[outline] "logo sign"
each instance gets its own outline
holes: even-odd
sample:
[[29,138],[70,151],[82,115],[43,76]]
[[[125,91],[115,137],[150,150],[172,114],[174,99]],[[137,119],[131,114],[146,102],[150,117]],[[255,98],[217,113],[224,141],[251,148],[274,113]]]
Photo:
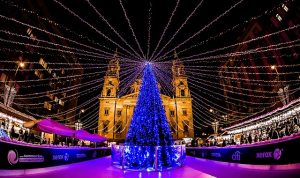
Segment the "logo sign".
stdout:
[[280,159],[282,154],[282,150],[278,148],[277,148],[272,152],[264,152],[256,153],[256,158],[275,158],[273,159],[278,160]]
[[65,153],[64,158],[65,161],[68,161],[69,159],[69,154],[67,153]]
[[258,152],[260,153],[256,153],[256,158],[272,158],[272,152]]
[[221,158],[221,153],[211,153],[211,156],[214,157]]
[[96,158],[97,154],[96,150],[95,152],[94,150],[92,157],[95,158]]
[[10,165],[14,165],[18,163],[19,160],[17,151],[15,150],[10,150],[7,155],[7,159]]
[[273,157],[275,160],[279,160],[281,158],[282,152],[279,148],[276,148],[273,153]]
[[83,153],[81,154],[76,154],[76,158],[85,158],[86,156],[87,155]]
[[40,155],[24,155],[19,157],[19,162],[29,163],[30,162],[44,162],[44,156]]
[[197,151],[190,151],[190,154],[194,156],[195,156],[196,152]]
[[232,155],[232,160],[236,161],[240,161],[240,153],[241,152],[237,151]]
[[52,161],[53,159],[54,161],[57,160],[64,160],[64,155],[53,155],[52,157]]

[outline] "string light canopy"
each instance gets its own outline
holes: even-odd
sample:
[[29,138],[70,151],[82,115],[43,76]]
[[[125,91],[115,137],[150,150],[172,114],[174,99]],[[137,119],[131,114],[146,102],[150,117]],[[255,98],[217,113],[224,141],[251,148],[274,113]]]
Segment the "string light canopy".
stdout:
[[[177,58],[182,61],[185,67],[193,100],[193,109],[195,121],[195,128],[209,127],[214,120],[218,120],[220,124],[229,125],[233,123],[282,105],[281,100],[293,95],[297,98],[299,91],[299,63],[295,62],[298,57],[299,39],[279,40],[272,44],[264,43],[265,39],[279,38],[284,34],[288,35],[300,29],[300,24],[291,24],[266,33],[260,33],[256,36],[238,41],[221,43],[227,39],[229,35],[248,26],[252,23],[274,16],[283,3],[296,3],[292,0],[273,4],[268,8],[239,19],[234,18],[232,23],[221,28],[216,27],[227,18],[233,18],[236,10],[240,10],[246,2],[242,0],[238,0],[221,8],[211,19],[204,22],[199,26],[194,21],[203,18],[202,9],[207,7],[206,2],[201,0],[195,2],[194,6],[186,8],[183,1],[177,0],[170,4],[170,10],[163,13],[169,18],[164,18],[163,28],[156,34],[156,16],[157,4],[146,2],[146,22],[142,30],[135,24],[136,20],[133,15],[128,2],[120,0],[115,4],[119,6],[118,19],[121,15],[125,23],[120,27],[113,18],[111,12],[107,12],[99,6],[98,2],[93,2],[88,0],[80,2],[86,8],[90,9],[93,13],[92,17],[100,19],[97,23],[83,16],[83,11],[72,6],[67,2],[53,0],[52,5],[62,14],[68,15],[71,20],[84,27],[86,31],[79,30],[72,25],[54,17],[45,16],[38,10],[14,1],[1,0],[1,6],[12,12],[17,11],[26,18],[19,18],[3,12],[0,16],[0,20],[12,28],[4,28],[0,30],[0,39],[1,43],[0,52],[9,55],[39,56],[48,60],[48,65],[53,65],[52,74],[60,72],[62,68],[67,72],[73,73],[66,76],[62,76],[39,79],[16,77],[16,82],[22,90],[29,89],[24,93],[20,92],[16,94],[15,105],[26,110],[33,115],[40,117],[48,117],[69,115],[77,110],[73,116],[77,116],[83,106],[86,113],[82,118],[85,128],[97,128],[97,103],[108,61],[114,54],[117,47],[121,67],[119,96],[125,95],[134,81],[141,73],[139,66],[146,61],[151,64],[160,86],[162,93],[172,97],[173,93],[171,66],[174,59],[173,51],[177,51]],[[46,94],[59,95],[73,91],[78,92],[61,98],[66,102],[82,98],[83,102],[77,106],[60,112],[47,115],[35,112],[43,107],[42,99]],[[50,69],[41,68],[40,63],[29,58],[29,61],[21,61],[18,65],[24,74],[37,71],[46,72]],[[12,73],[16,71],[15,60],[0,58],[0,65],[13,66],[0,68],[0,72],[7,73]],[[46,92],[39,89],[46,86],[51,82],[58,84],[65,82],[71,83],[81,79],[81,83],[57,88],[49,88]],[[42,27],[36,23],[26,21],[26,19],[35,19],[47,25],[56,27],[61,33]],[[77,58],[78,66],[76,62],[60,62],[65,60],[67,55]],[[278,91],[288,85],[288,94],[282,96]],[[181,20],[176,19],[183,9],[187,9]],[[28,104],[22,101],[31,99],[40,101]],[[21,28],[27,29],[27,34],[22,32]],[[51,40],[42,38],[49,35]],[[71,119],[71,117],[66,117],[61,121]],[[286,13],[293,12],[290,7]],[[83,74],[77,73],[81,70],[85,70]],[[203,45],[213,47],[205,49]],[[142,31],[146,32],[141,39]],[[213,45],[220,41],[220,45]],[[55,58],[59,60],[50,61]],[[290,63],[285,61],[295,61]]]

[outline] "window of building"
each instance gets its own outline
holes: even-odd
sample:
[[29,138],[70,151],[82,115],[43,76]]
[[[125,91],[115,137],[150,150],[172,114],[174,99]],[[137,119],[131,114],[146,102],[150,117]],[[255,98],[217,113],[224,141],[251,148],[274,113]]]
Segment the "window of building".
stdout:
[[109,80],[108,84],[110,85],[114,85],[113,84],[111,80]]
[[173,117],[175,116],[175,114],[174,110],[170,110],[170,116]]
[[182,109],[183,116],[187,116],[187,109]]
[[282,21],[282,17],[278,14],[276,14],[276,17],[278,21]]
[[48,68],[47,70],[50,75],[52,71],[52,69]]
[[188,120],[184,120],[183,122],[182,120],[182,123],[184,127],[183,127],[185,135],[186,134],[188,134],[189,130],[188,124],[189,126],[189,121]]
[[107,120],[103,122],[103,133],[108,133],[108,129],[109,121]]
[[115,129],[116,133],[121,133],[122,129],[122,121],[118,121],[116,125],[116,128]]
[[47,69],[48,65],[43,58],[40,58],[39,63],[41,65],[46,69]]
[[61,98],[59,101],[59,104],[62,106],[64,106],[64,102],[65,103]]
[[181,96],[185,96],[185,91],[183,90],[179,91],[181,92]]
[[184,125],[184,133],[188,133],[188,129],[189,130],[187,125]]
[[29,35],[32,33],[32,29],[30,28],[28,28],[26,32],[27,32],[28,36]]
[[27,31],[26,31],[31,40],[35,41],[36,40],[36,36],[32,33],[32,29],[30,28],[28,28]]
[[282,4],[282,7],[287,13],[289,9],[288,8],[285,4]]
[[107,89],[107,93],[106,96],[111,96],[111,89]]
[[5,73],[2,73],[0,79],[0,81],[4,82],[5,81],[7,77]]
[[109,108],[105,108],[104,113],[105,116],[109,115]]
[[36,70],[35,71],[35,75],[41,79],[43,79],[44,75],[40,72],[42,71]]
[[183,80],[182,82],[181,80],[179,85],[184,85]]
[[45,101],[44,104],[44,108],[49,110],[50,112],[52,108],[52,105],[47,101]]
[[122,113],[122,110],[118,110],[117,113],[117,117],[120,117]]
[[52,101],[54,99],[54,95],[51,93],[49,92],[51,91],[47,91],[47,95]]

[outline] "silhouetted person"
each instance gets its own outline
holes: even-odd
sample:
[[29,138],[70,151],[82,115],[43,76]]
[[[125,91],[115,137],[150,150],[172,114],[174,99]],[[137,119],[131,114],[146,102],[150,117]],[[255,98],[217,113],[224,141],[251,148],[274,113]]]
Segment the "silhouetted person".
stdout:
[[1,124],[1,128],[3,129],[7,129],[5,127],[5,123],[4,120]]
[[225,147],[226,145],[226,143],[225,138],[222,143],[222,147]]
[[242,133],[240,141],[240,144],[244,144],[245,142],[245,138],[243,133]]
[[252,143],[252,138],[251,134],[249,134],[248,139],[248,143],[252,144],[250,143]]
[[294,124],[298,124],[298,120],[297,117],[294,117],[293,122],[294,120]]
[[234,145],[236,145],[235,141],[233,140],[235,139],[231,139],[231,143],[229,144]]
[[14,125],[13,125],[10,131],[10,136],[11,138],[15,138],[15,132]]
[[29,138],[29,142],[34,143],[35,141],[34,133],[32,132],[31,131]]
[[19,135],[18,140],[20,141],[24,139],[23,136],[23,130],[21,128],[19,131]]
[[276,129],[274,128],[272,128],[271,133],[271,139],[278,139],[279,137],[279,135]]
[[28,134],[29,134],[27,130],[25,130],[24,137],[24,141],[27,142],[28,142]]
[[254,142],[258,142],[258,137],[259,136],[255,135],[254,140]]

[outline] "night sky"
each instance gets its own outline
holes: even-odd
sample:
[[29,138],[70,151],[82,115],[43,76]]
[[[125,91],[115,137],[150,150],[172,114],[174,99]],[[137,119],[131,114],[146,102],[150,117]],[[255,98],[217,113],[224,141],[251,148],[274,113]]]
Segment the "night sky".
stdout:
[[[66,10],[53,0],[47,0],[43,1],[39,0],[16,0],[12,1],[6,0],[0,0],[0,14],[9,17],[13,17],[19,19],[26,17],[32,19],[31,25],[38,26],[35,14],[29,14],[21,11],[20,9],[24,8],[33,12],[37,13],[41,16],[63,25],[64,28],[59,28],[62,36],[85,44],[97,48],[113,53],[117,47],[120,54],[126,54],[126,52],[105,38]],[[237,41],[238,37],[241,36],[248,23],[243,23],[250,18],[262,14],[265,10],[269,10],[283,2],[279,0],[270,0],[266,1],[258,0],[244,0],[231,11],[223,17],[222,17],[194,38],[175,50],[179,53],[179,58],[186,57],[209,50],[229,45]],[[172,61],[173,48],[204,27],[209,24],[221,14],[240,1],[238,0],[180,0],[176,11],[172,20],[158,49],[158,52],[174,35],[174,34],[198,5],[201,4],[179,32],[161,54],[171,51],[167,56],[169,57],[161,59],[163,56],[158,57],[162,61]],[[178,1],[174,0],[123,0],[122,3],[125,9],[143,53],[147,54],[147,50],[149,23],[151,17],[150,44],[149,56],[151,56],[172,13]],[[131,46],[140,54],[141,54],[126,20],[119,0],[90,0],[93,5],[124,39]],[[116,35],[89,5],[86,0],[68,0],[58,1],[60,2],[106,36],[114,41],[124,48],[128,49],[124,42]],[[235,29],[217,38],[190,50],[181,53],[182,50],[206,40],[211,36],[215,36],[238,24],[242,24]],[[100,93],[101,89],[79,98],[80,103]],[[108,63],[109,58],[98,58],[95,63],[104,64]],[[134,61],[145,61],[150,60],[142,57],[131,57]],[[185,62],[186,70],[189,70],[189,66],[193,66],[193,62]],[[220,63],[206,64],[214,66],[216,71]],[[85,69],[85,73],[95,72],[95,69]],[[193,92],[199,92],[199,89],[190,85]],[[44,26],[49,32],[58,33],[52,29]],[[9,29],[13,31],[12,27],[2,26],[2,29]],[[82,63],[90,63],[90,61],[78,59]],[[91,40],[102,45],[102,48],[91,42]],[[73,33],[80,34],[85,38],[80,38]],[[127,59],[124,58],[120,65],[125,64]],[[94,78],[102,78],[104,74],[100,74]],[[215,100],[206,95],[202,95],[210,100]],[[70,44],[68,46],[79,48],[78,46]],[[126,86],[126,82],[122,82],[121,87]],[[64,29],[66,28],[70,29],[72,33]],[[91,78],[82,80],[88,82]],[[126,81],[127,77],[121,76]],[[81,49],[87,50],[85,47]],[[216,78],[214,82],[218,82]],[[84,87],[80,90],[84,91]],[[228,49],[228,52],[233,49]],[[166,68],[171,67],[167,65]],[[220,92],[219,90],[214,92]]]

